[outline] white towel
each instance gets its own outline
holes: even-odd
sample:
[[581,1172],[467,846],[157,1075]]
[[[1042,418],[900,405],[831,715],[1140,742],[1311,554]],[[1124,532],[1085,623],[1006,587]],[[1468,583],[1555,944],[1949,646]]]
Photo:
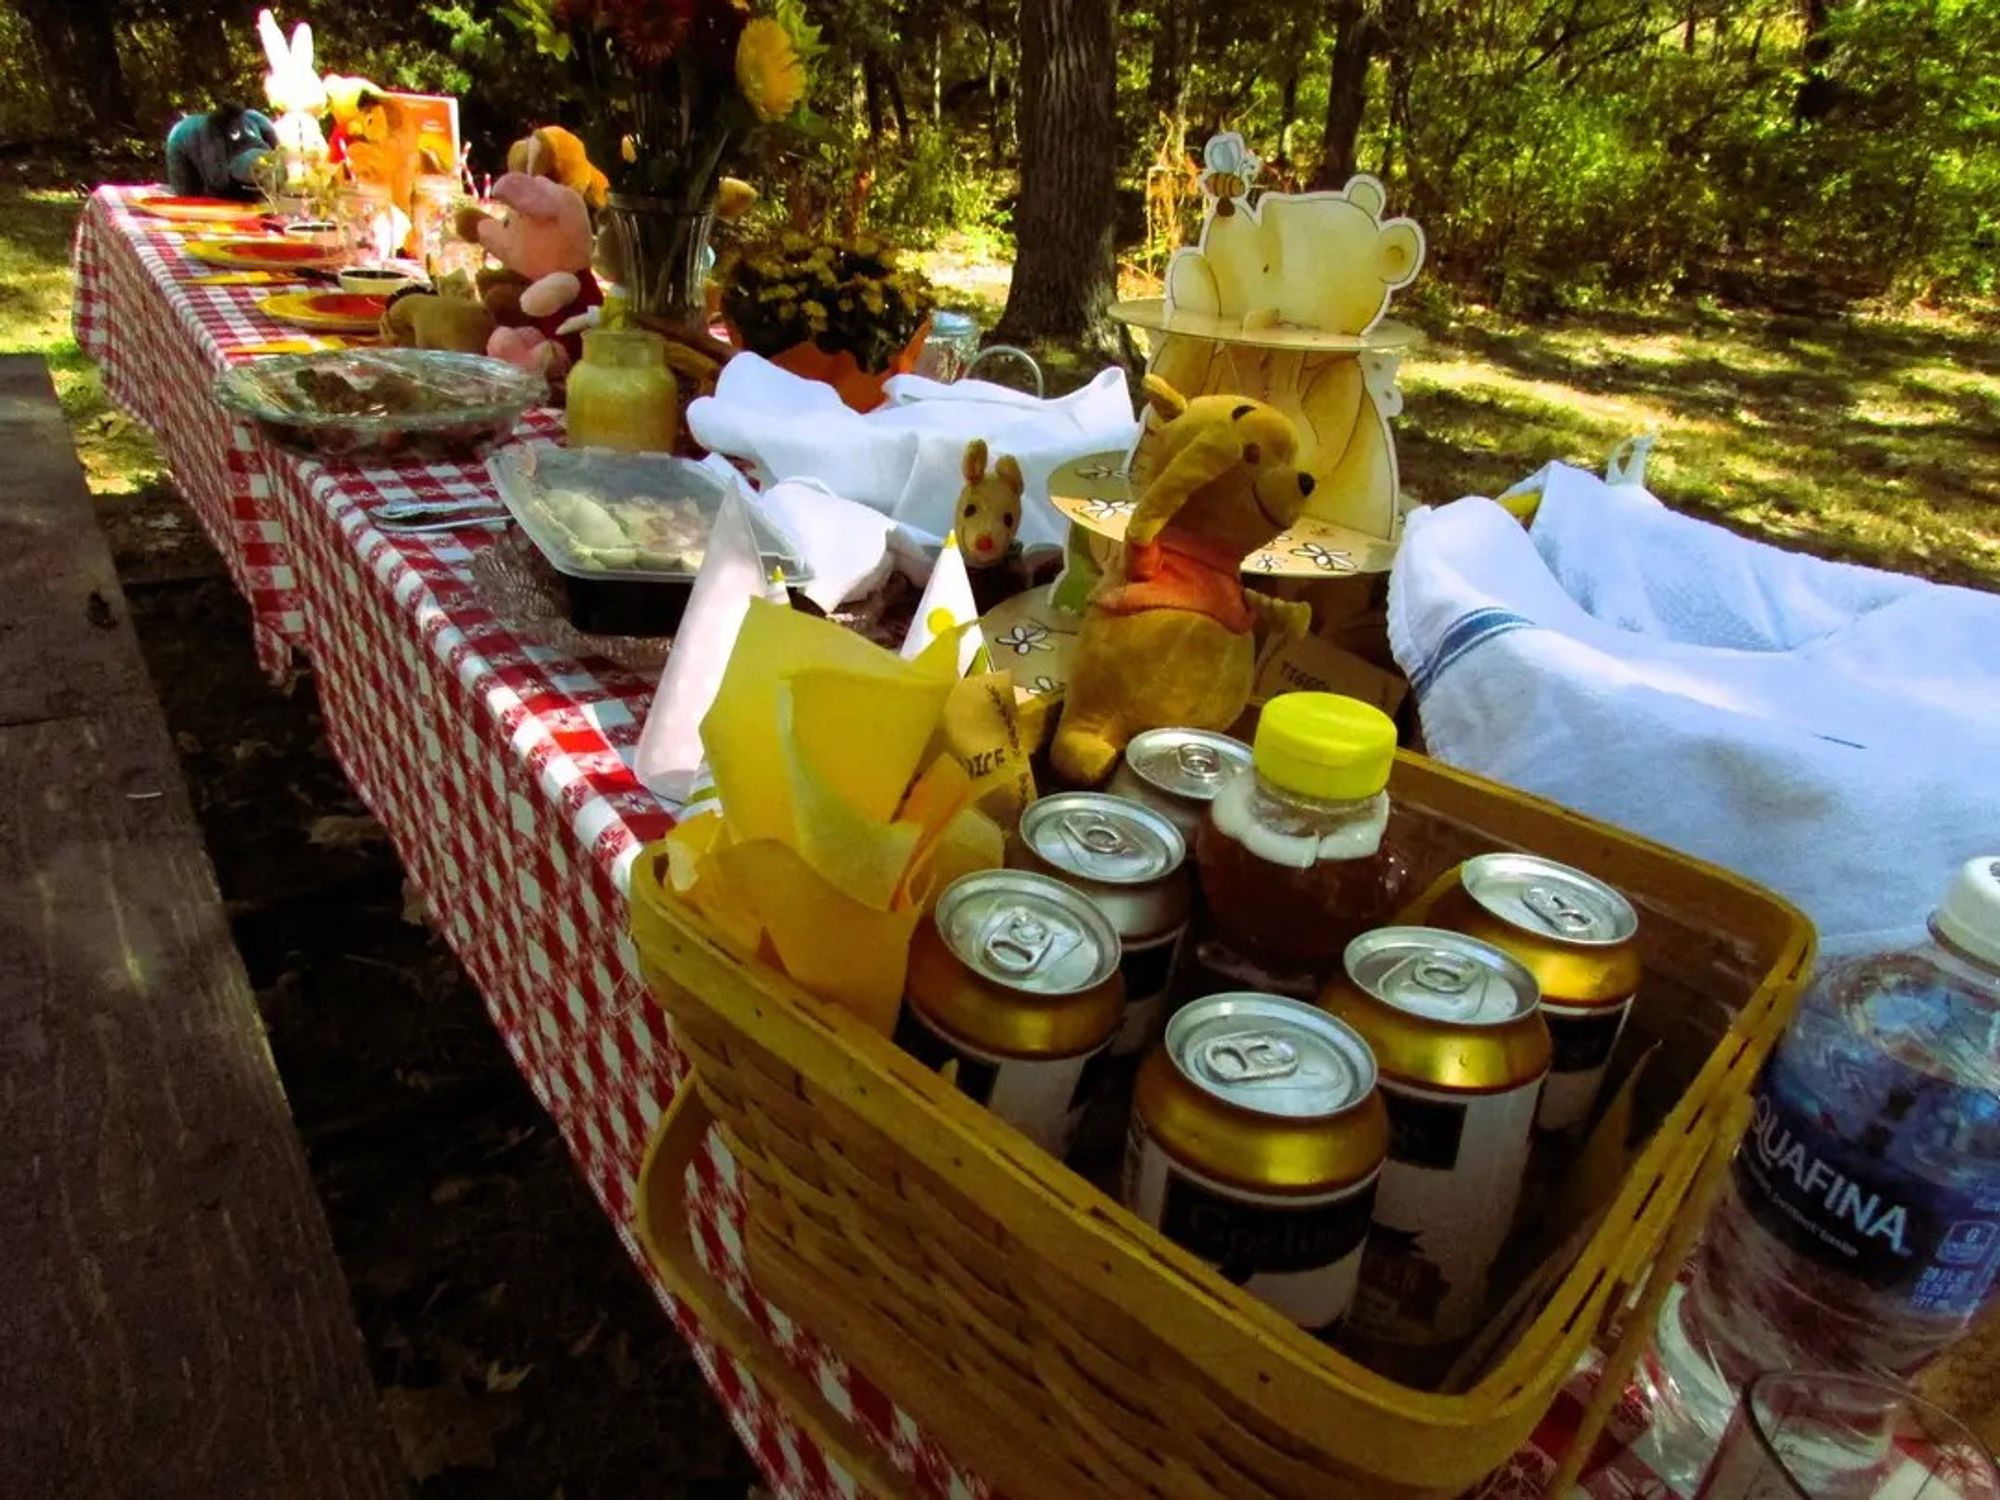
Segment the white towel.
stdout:
[[1477,497],[1411,516],[1392,578],[1388,623],[1393,651],[1416,689],[1428,748],[1443,760],[1549,798],[1741,872],[1793,899],[1814,919],[1829,956],[1920,940],[1928,913],[1962,860],[2000,849],[2000,597],[1785,552],[1671,512],[1643,491],[1551,465],[1531,535],[1494,503]]
[[865,417],[847,408],[830,386],[790,374],[747,353],[725,364],[715,393],[689,405],[689,429],[704,447],[756,463],[761,481],[811,479],[923,532],[934,542],[951,529],[952,512],[961,489],[963,451],[970,438],[985,438],[994,454],[1014,454],[1028,483],[1020,536],[1029,543],[1063,541],[1068,525],[1047,499],[1049,475],[1062,463],[1091,454],[1127,448],[1138,431],[1125,375],[1113,367],[1070,395],[1046,401],[986,382],[964,381],[948,385],[906,375],[889,382],[890,401]]

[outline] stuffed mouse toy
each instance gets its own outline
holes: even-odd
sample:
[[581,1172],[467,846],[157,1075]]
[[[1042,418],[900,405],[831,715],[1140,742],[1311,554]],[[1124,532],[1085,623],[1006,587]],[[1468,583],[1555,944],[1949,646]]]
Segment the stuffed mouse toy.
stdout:
[[1051,576],[1060,566],[1060,553],[1050,546],[1025,549],[1016,536],[1021,517],[1025,480],[1016,457],[1003,455],[989,465],[989,449],[984,439],[970,440],[963,454],[964,485],[954,514],[953,527],[964,560],[976,605],[982,614]]
[[1298,467],[1298,434],[1289,418],[1265,403],[1232,394],[1187,399],[1150,374],[1144,383],[1153,418],[1134,455],[1134,485],[1139,495],[1122,554],[1091,595],[1077,643],[1051,759],[1059,775],[1077,785],[1096,785],[1112,770],[1130,738],[1143,730],[1173,725],[1225,731],[1243,711],[1252,688],[1258,630],[1275,639],[1303,635],[1310,625],[1310,608],[1243,588],[1241,561],[1298,520],[1315,480]]

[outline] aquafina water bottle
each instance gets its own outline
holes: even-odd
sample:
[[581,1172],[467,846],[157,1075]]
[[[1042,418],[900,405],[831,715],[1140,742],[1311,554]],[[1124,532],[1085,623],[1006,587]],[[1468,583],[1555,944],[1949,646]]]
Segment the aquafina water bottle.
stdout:
[[1654,1400],[1656,1429],[1672,1479],[1698,1474],[1748,1377],[1769,1369],[1829,1369],[1905,1379],[1954,1340],[1993,1294],[2000,1263],[2000,858],[1986,856],[1963,865],[1930,921],[1931,940],[1916,948],[1829,965],[1814,983],[1755,1085],[1753,1121],[1733,1163],[1732,1179],[1704,1237],[1692,1282],[1667,1303],[1641,1375]]

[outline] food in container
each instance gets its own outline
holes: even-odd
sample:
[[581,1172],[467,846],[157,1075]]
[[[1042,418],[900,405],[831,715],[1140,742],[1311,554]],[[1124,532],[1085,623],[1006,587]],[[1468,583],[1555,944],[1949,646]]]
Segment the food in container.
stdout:
[[1373,1055],[1356,1029],[1307,1004],[1277,996],[1240,993],[1209,996],[1185,1006],[1168,1024],[1164,1041],[1140,1067],[1125,1166],[1123,1201],[1140,1217],[1305,1328],[1326,1333],[1350,1310],[1390,1133]]
[[[537,442],[508,448],[494,454],[487,465],[503,502],[565,584],[572,624],[596,634],[668,635],[677,627],[704,558],[712,525],[728,492],[722,480],[699,465],[665,454],[630,454]],[[767,571],[782,572],[787,583],[808,581],[811,571],[795,543],[778,525],[752,506],[751,523]]]
[[988,869],[964,876],[948,886],[914,936],[895,1041],[908,1053],[949,1076],[959,1090],[1059,1157],[1067,1151],[1099,1078],[1124,1008],[1118,938],[1103,915],[1085,896],[1044,875]]
[[1520,964],[1492,946],[1460,934],[1422,927],[1387,927],[1360,936],[1345,950],[1344,973],[1326,988],[1321,1004],[1364,1036],[1376,1059],[1388,1114],[1390,1139],[1351,1326],[1364,1336],[1396,1344],[1433,1345],[1472,1333],[1484,1308],[1489,1271],[1513,1225],[1531,1146],[1537,1104],[1552,1054],[1534,979]]
[[505,362],[474,355],[403,349],[355,349],[262,358],[235,365],[215,378],[214,392],[223,408],[251,420],[280,445],[320,457],[405,462],[467,457],[509,434],[522,414],[547,399],[546,382]]

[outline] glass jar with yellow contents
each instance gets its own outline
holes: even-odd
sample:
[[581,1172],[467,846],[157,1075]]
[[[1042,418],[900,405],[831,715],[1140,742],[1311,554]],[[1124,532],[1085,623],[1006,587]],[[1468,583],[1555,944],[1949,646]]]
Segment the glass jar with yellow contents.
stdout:
[[664,337],[638,328],[595,328],[583,333],[583,358],[568,374],[566,410],[568,444],[572,447],[602,447],[628,452],[673,451],[678,425],[678,389],[668,363]]

